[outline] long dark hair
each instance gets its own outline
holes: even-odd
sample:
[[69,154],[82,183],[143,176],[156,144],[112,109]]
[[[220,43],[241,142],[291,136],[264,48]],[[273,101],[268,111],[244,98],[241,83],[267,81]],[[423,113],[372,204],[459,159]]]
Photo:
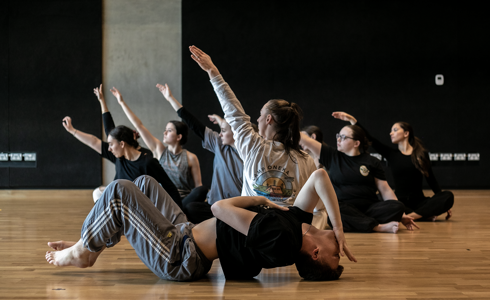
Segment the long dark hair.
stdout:
[[180,121],[177,121],[173,120],[168,122],[171,123],[175,126],[177,135],[182,135],[182,137],[180,141],[179,142],[180,145],[182,145],[186,144],[188,137],[188,126],[184,123]]
[[368,139],[365,132],[360,126],[356,125],[347,125],[344,127],[350,128],[352,131],[352,138],[360,142],[359,149],[360,153],[368,153],[368,148],[370,147],[371,143]]
[[419,138],[414,135],[414,131],[412,127],[409,123],[405,122],[396,122],[403,130],[409,132],[408,139],[409,144],[414,148],[412,152],[411,157],[412,162],[415,166],[424,176],[428,177],[428,171],[430,164],[430,162],[426,154],[427,151],[422,142]]
[[127,144],[137,149],[139,145],[138,141],[134,139],[134,131],[131,129],[123,125],[119,125],[111,130],[108,134],[118,141],[123,141]]
[[281,142],[284,146],[286,152],[296,164],[296,160],[291,155],[291,150],[295,151],[304,158],[306,158],[307,154],[301,151],[299,143],[300,141],[300,122],[302,118],[302,111],[298,104],[279,99],[272,99],[267,102],[266,108],[274,120],[276,133],[272,139]]

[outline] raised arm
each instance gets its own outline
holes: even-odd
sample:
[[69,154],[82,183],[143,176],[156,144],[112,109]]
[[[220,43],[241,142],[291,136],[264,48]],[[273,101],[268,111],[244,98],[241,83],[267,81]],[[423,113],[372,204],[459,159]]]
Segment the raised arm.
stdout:
[[333,226],[333,230],[336,236],[339,246],[340,252],[342,256],[346,255],[352,261],[357,261],[351,253],[347,245],[344,234],[337,197],[327,172],[323,169],[318,169],[310,176],[306,183],[300,191],[294,203],[294,205],[307,212],[312,213],[319,201],[322,201],[327,211],[329,217]]
[[72,126],[72,122],[71,118],[68,116],[63,119],[62,124],[66,131],[73,135],[76,138],[80,141],[94,150],[98,153],[101,154],[101,147],[102,143],[101,140],[93,135],[82,132],[76,129]]
[[318,159],[320,157],[321,149],[321,143],[310,137],[304,132],[301,132],[301,136],[300,145],[305,151],[309,151],[310,153],[314,155],[314,157]]
[[211,209],[215,217],[219,219],[241,233],[247,236],[251,222],[258,213],[254,212],[245,209],[248,207],[263,205],[287,211],[288,207],[282,207],[270,201],[266,198],[261,196],[240,196],[215,202],[211,207]]
[[183,106],[176,100],[167,84],[163,85],[161,84],[157,84],[156,86],[162,94],[166,100],[170,103],[174,110],[177,111]]
[[126,103],[123,98],[120,92],[114,87],[111,90],[112,94],[117,98],[118,102],[123,109],[126,115],[130,121],[136,129],[140,134],[146,144],[153,153],[155,158],[159,159],[165,148],[164,144],[158,139],[152,135],[149,131],[143,124],[139,118],[135,115]]
[[94,94],[96,95],[100,105],[102,114],[109,112],[108,108],[106,104],[104,96],[102,90],[102,85],[101,83],[99,88],[94,88]]
[[264,139],[259,134],[255,132],[250,122],[250,118],[245,112],[241,104],[229,86],[225,81],[214,64],[212,62],[210,56],[194,46],[190,46],[190,50],[193,58],[203,70],[207,72],[211,80],[212,85],[219,100],[224,113],[226,122],[229,124],[234,134],[235,146],[241,158],[243,159],[255,148],[260,146]]

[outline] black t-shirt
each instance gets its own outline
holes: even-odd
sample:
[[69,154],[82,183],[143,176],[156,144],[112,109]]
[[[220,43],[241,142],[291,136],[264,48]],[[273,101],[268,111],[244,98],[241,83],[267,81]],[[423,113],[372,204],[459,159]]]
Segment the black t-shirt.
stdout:
[[[399,149],[388,146],[382,143],[377,139],[370,135],[368,131],[358,122],[357,125],[364,129],[368,138],[372,143],[372,147],[387,160],[392,173],[395,186],[395,192],[399,200],[400,200],[410,207],[416,207],[418,202],[425,199],[422,189],[423,180],[424,176],[434,193],[440,193],[441,189],[435,177],[431,166],[428,167],[428,176],[426,177],[416,168],[412,161],[411,155],[404,155]],[[424,153],[425,157],[429,161],[428,153]]]
[[376,193],[378,189],[375,182],[375,178],[382,180],[386,180],[385,174],[380,160],[366,153],[361,154],[357,156],[349,156],[325,144],[322,144],[319,162],[325,166],[329,172],[330,178],[335,190],[338,200],[343,201],[363,199],[373,202],[377,202],[378,200]]
[[117,158],[108,150],[109,144],[102,141],[101,146],[101,156],[109,160],[115,164],[116,168],[116,173],[114,179],[125,179],[133,181],[138,177],[142,175],[149,175],[159,182],[166,191],[172,198],[177,203],[181,206],[180,194],[175,186],[157,160],[153,158],[151,154],[142,152],[136,161],[130,161],[123,158]]
[[296,207],[289,207],[289,211],[284,211],[276,209],[272,209],[256,206],[247,209],[258,213],[251,222],[247,237],[222,221],[217,220],[216,230],[217,236],[216,243],[221,266],[225,275],[226,279],[250,279],[256,276],[260,273],[262,268],[272,268],[286,266],[294,264],[302,245],[302,223],[306,223],[311,224],[313,215],[302,210]]

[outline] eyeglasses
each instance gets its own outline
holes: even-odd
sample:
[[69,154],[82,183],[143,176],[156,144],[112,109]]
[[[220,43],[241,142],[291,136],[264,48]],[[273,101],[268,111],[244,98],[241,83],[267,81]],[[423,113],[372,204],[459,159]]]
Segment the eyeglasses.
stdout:
[[354,138],[345,136],[346,135],[341,135],[337,133],[336,135],[336,139],[339,139],[339,137],[341,141],[345,141],[345,139],[350,139],[354,140]]

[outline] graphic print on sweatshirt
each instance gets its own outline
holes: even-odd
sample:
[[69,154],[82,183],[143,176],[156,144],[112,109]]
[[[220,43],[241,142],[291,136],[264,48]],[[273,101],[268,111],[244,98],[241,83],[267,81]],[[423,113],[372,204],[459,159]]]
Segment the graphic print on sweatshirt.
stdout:
[[293,184],[294,178],[287,176],[290,171],[283,172],[271,166],[268,171],[263,169],[259,171],[260,175],[257,175],[254,181],[253,188],[257,195],[265,196],[267,198],[272,201],[284,201],[290,198],[293,194]]

